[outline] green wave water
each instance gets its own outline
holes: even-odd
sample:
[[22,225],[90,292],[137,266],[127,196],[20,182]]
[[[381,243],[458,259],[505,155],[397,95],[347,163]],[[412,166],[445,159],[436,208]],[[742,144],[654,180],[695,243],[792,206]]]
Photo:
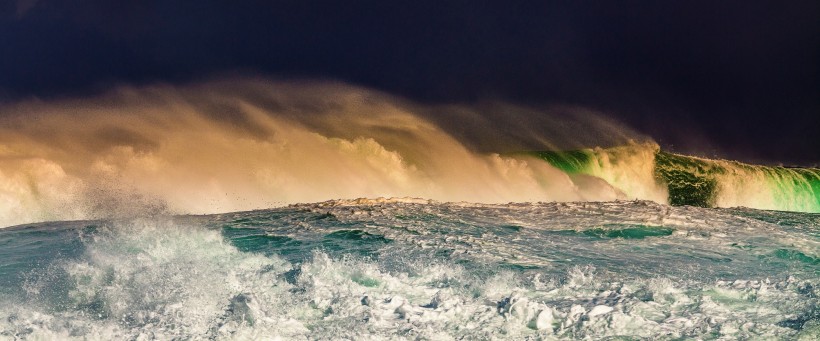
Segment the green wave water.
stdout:
[[733,161],[705,159],[662,151],[656,146],[635,144],[630,146],[563,151],[539,151],[531,153],[570,175],[581,174],[594,176],[604,180],[623,192],[628,198],[649,199],[646,193],[651,191],[648,187],[656,186],[666,194],[666,203],[677,206],[720,207],[735,207],[740,206],[752,208],[816,213],[820,211],[820,169],[755,165]]

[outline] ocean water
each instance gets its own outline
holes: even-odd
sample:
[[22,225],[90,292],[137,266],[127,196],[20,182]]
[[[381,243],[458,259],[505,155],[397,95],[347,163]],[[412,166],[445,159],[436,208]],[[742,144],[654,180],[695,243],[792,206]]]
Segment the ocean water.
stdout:
[[[85,98],[35,99],[0,104],[0,309],[0,340],[236,340],[279,339],[286,340],[631,339],[820,339],[820,168],[761,165],[683,155],[661,149],[655,141],[592,110],[565,106],[529,108],[506,103],[435,105],[414,102],[385,93],[342,83],[227,79],[184,85],[122,86]],[[421,198],[324,201],[335,198],[382,198]]]
[[445,203],[419,199],[365,199],[293,205],[274,209],[212,215],[148,217],[131,219],[37,223],[0,229],[0,340],[76,339],[81,340],[133,339],[230,340],[261,339],[304,340],[322,339],[399,340],[510,339],[515,340],[592,339],[732,340],[736,339],[815,340],[820,337],[820,214],[735,208],[676,207],[648,201],[483,204]]

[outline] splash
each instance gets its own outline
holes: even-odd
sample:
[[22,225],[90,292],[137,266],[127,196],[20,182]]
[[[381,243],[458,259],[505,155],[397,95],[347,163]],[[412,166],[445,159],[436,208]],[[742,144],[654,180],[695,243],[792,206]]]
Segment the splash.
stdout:
[[[282,83],[244,79],[177,87],[120,88],[96,98],[47,101],[34,100],[3,106],[0,129],[0,226],[46,220],[124,217],[165,213],[199,214],[267,208],[292,203],[363,197],[419,197],[436,200],[481,202],[611,200],[625,197],[623,192],[598,179],[572,176],[528,155],[511,156],[477,151],[470,138],[451,133],[461,120],[467,124],[482,117],[477,109],[466,106],[425,106],[366,89],[335,83]],[[506,140],[506,148],[514,148],[510,132],[485,127],[488,136]],[[639,194],[663,201],[663,193]],[[453,113],[448,124],[437,114]],[[599,124],[601,130],[615,131],[612,125]],[[524,110],[510,106],[495,105],[508,111]],[[595,118],[584,121],[595,130]],[[600,133],[618,140],[621,134]],[[533,142],[534,131],[528,131],[528,141]]]

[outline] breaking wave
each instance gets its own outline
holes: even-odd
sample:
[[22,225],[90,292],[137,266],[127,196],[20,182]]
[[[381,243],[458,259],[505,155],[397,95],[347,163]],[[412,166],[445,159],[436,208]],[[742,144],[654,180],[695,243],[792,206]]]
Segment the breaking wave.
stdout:
[[[248,79],[234,79],[187,86],[122,87],[97,97],[83,99],[31,100],[3,105],[0,120],[0,227],[38,221],[130,217],[163,214],[199,214],[248,210],[342,198],[417,197],[441,201],[502,202],[598,201],[640,199],[676,205],[733,206],[818,212],[818,170],[752,166],[726,161],[704,160],[660,152],[655,143],[586,109],[559,107],[538,110],[497,103],[466,105],[424,105],[370,90],[337,83],[317,82],[276,82]],[[577,150],[573,152],[520,153],[524,150]]]

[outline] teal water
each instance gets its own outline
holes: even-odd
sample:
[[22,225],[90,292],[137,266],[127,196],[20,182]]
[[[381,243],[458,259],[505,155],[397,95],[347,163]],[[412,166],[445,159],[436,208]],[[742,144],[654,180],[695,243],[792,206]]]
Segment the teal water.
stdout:
[[0,339],[451,339],[604,339],[816,339],[820,330],[820,214],[669,206],[643,201],[486,205],[430,202],[423,200],[380,200],[305,204],[269,210],[205,216],[187,216],[115,221],[45,223],[0,229]]

